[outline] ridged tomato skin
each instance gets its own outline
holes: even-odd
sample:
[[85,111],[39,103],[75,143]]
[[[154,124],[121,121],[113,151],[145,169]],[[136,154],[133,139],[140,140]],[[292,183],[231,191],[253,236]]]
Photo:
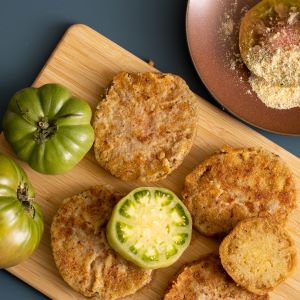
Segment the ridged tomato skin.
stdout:
[[12,159],[5,155],[0,153],[0,268],[6,268],[14,266],[18,264],[30,256],[38,246],[43,235],[44,227],[42,214],[40,206],[34,202],[35,193],[31,184],[22,168],[15,163]]
[[11,146],[18,158],[26,162],[35,170],[41,173],[48,174],[59,174],[67,172],[80,162],[93,145],[94,139],[94,131],[90,123],[91,122],[92,112],[88,103],[82,99],[72,96],[71,92],[65,87],[59,84],[52,83],[46,84],[38,88],[31,87],[20,90],[13,96],[3,117],[3,131],[6,139]]

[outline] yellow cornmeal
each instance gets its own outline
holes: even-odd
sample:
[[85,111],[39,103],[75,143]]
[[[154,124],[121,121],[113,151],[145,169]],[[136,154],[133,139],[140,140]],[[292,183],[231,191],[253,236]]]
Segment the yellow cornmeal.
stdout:
[[264,78],[269,85],[271,84],[276,85],[279,87],[282,86],[286,87],[290,86],[297,87],[300,83],[300,47],[298,46],[291,47],[290,49],[285,49],[279,48],[275,49],[271,49],[267,46],[256,46],[250,50],[248,56],[249,63],[251,66],[251,70],[256,76]]
[[276,109],[290,109],[296,107],[300,107],[300,7],[298,2],[294,0],[290,2],[282,1],[274,1],[264,0],[248,11],[242,21],[240,32],[240,48],[243,60],[251,73],[249,80],[250,85],[261,101],[268,107]]
[[267,106],[271,108],[280,109],[288,109],[296,107],[300,107],[300,86],[292,87],[284,87],[273,85],[262,78],[252,74],[249,79],[249,81],[253,91],[254,91],[262,102]]
[[248,54],[248,58],[251,57],[251,70],[252,72],[249,81],[253,91],[257,94],[258,98],[268,107],[276,109],[289,109],[297,107],[300,107],[300,46],[294,46],[288,49],[279,48],[275,50],[271,50],[270,48],[262,46],[252,48]]

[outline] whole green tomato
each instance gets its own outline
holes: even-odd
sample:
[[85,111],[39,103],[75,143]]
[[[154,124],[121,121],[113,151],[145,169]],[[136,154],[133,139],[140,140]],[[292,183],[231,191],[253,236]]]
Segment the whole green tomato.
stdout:
[[23,169],[19,166],[10,158],[0,153],[0,268],[5,268],[13,266],[19,263],[31,255],[38,246],[40,242],[43,233],[44,227],[41,209],[38,204],[34,202],[34,191]]
[[94,139],[94,132],[90,123],[92,114],[90,106],[84,101],[78,98],[72,96],[68,89],[58,84],[47,84],[39,88],[30,87],[17,92],[12,98],[3,119],[3,130],[6,138],[18,157],[26,162],[36,171],[47,174],[56,174],[63,173],[71,169],[82,159],[92,146]]

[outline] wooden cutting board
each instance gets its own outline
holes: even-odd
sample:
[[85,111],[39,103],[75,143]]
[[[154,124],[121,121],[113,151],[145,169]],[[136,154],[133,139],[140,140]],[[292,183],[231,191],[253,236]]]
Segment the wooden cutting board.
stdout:
[[[36,87],[49,82],[56,82],[65,85],[75,94],[87,100],[94,109],[100,95],[116,73],[121,71],[142,72],[155,70],[143,61],[133,55],[85,25],[73,25],[68,30],[51,56],[34,83]],[[19,162],[28,174],[37,192],[37,200],[43,209],[45,222],[45,232],[41,243],[34,255],[21,264],[7,270],[53,299],[65,300],[72,299],[82,299],[80,295],[71,289],[61,278],[55,266],[51,253],[49,227],[53,216],[63,199],[94,185],[103,183],[110,184],[121,191],[128,192],[138,185],[137,183],[126,183],[119,180],[110,175],[97,165],[91,150],[88,155],[71,171],[63,175],[53,176],[40,174],[32,170],[24,162]],[[197,102],[199,106],[199,129],[195,144],[182,165],[165,180],[156,185],[167,187],[180,195],[185,176],[201,161],[225,144],[238,147],[245,146],[261,146],[281,156],[288,164],[295,175],[297,184],[298,202],[300,189],[300,160],[294,156],[199,97]],[[168,268],[155,271],[153,281],[135,295],[127,298],[136,300],[153,299],[161,299],[168,282],[184,263],[189,262],[210,251],[217,251],[218,243],[212,239],[205,238],[194,232],[191,245],[177,263]],[[300,299],[300,269],[299,264],[294,275],[272,293],[272,299]],[[288,225],[290,231],[296,241],[298,249],[300,249],[300,210],[298,209],[293,215]],[[0,151],[15,157],[1,134],[0,143]]]

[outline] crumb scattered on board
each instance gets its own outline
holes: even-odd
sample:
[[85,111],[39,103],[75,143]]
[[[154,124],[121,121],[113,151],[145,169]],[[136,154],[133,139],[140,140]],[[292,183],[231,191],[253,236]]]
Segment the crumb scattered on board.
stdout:
[[151,59],[148,59],[147,62],[150,66],[154,67],[155,66],[155,62]]

